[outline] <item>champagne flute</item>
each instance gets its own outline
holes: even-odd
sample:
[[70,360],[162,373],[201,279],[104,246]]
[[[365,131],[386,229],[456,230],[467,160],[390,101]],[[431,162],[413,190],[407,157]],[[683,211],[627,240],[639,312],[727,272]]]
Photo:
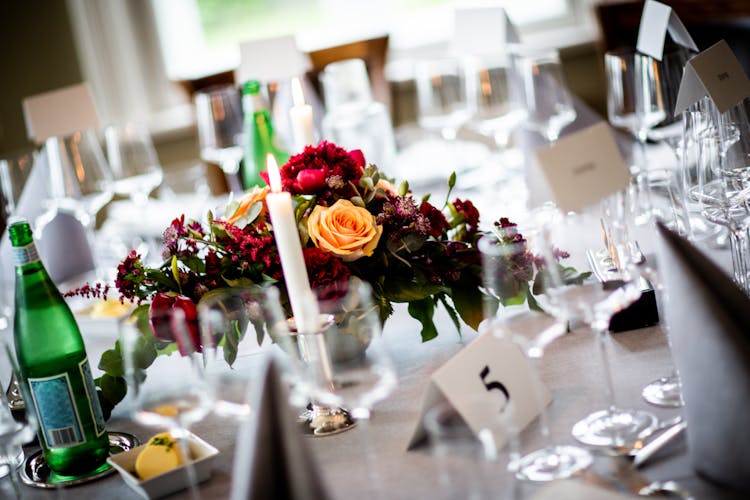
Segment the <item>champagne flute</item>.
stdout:
[[[181,309],[175,308],[149,311],[148,326],[142,318],[129,317],[120,321],[120,348],[123,356],[126,378],[133,398],[131,416],[135,421],[144,425],[166,428],[178,443],[185,462],[185,469],[193,498],[199,498],[196,476],[192,463],[188,439],[190,426],[204,418],[211,411],[210,393],[206,386],[199,346],[196,341],[199,337],[197,321],[192,321]],[[177,349],[169,356],[156,356],[157,348],[164,348],[171,343],[160,339],[168,339],[176,343]],[[144,371],[148,367],[148,376]]]
[[[533,278],[536,256],[542,253],[540,232],[533,227],[523,230],[520,236],[515,225],[505,225],[496,230],[497,234],[486,235],[479,240],[478,245],[482,258],[485,289],[501,303],[511,301],[516,297],[524,297],[530,291],[528,283]],[[542,389],[536,386],[535,395],[540,410],[539,419],[540,431],[545,441],[545,447],[521,457],[515,465],[517,478],[534,481],[547,481],[569,477],[593,463],[589,452],[577,446],[554,445],[550,437],[546,406],[542,398]],[[550,316],[530,311],[510,315],[506,309],[502,316],[491,317],[490,328],[493,334],[506,337],[517,343],[531,360],[534,368],[537,372],[546,346],[565,333],[567,329],[567,322],[561,317]],[[519,290],[518,282],[524,283]]]
[[[589,275],[582,275],[571,279],[568,266],[579,268],[586,265],[587,257],[581,246],[580,232],[586,227],[583,216],[573,213],[563,214],[558,211],[543,210],[535,214],[539,229],[539,245],[543,267],[543,293],[536,296],[538,302],[545,311],[566,322],[581,322],[589,326],[595,333],[602,361],[604,386],[608,402],[607,409],[594,412],[575,424],[571,433],[576,439],[587,445],[619,449],[625,448],[630,449],[637,441],[653,431],[657,422],[656,417],[648,412],[621,408],[617,403],[607,351],[607,332],[612,315],[636,301],[641,294],[637,264],[629,242],[623,198],[619,192],[603,203],[603,208],[614,214],[608,222],[608,242],[611,257],[618,271],[618,280],[603,284]],[[559,262],[561,255],[567,259],[563,263]]]
[[543,135],[549,143],[555,143],[563,129],[576,119],[577,113],[574,107],[572,98],[568,90],[564,79],[558,51],[533,51],[527,52],[520,49],[514,56],[514,64],[519,76],[521,92],[527,115],[525,122],[526,127]]
[[243,125],[244,121],[241,97],[239,90],[234,85],[221,85],[210,87],[195,94],[194,98],[201,156],[202,160],[220,165],[225,175],[231,191],[239,194],[243,191],[239,177],[240,162],[243,157]]

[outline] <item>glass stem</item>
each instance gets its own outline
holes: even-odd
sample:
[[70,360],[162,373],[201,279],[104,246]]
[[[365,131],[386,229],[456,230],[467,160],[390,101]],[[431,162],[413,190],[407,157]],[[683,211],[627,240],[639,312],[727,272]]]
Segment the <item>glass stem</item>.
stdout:
[[617,407],[613,381],[609,361],[606,350],[607,338],[607,328],[605,327],[595,328],[595,333],[597,337],[597,341],[601,359],[605,384],[605,396],[608,402],[608,406],[607,411],[612,415],[617,412]]
[[730,231],[730,244],[734,277],[735,281],[741,289],[747,293],[749,292],[748,286],[747,267],[747,229],[738,229],[732,228]]
[[187,441],[188,437],[188,432],[187,427],[182,426],[170,430],[171,435],[176,438],[181,453],[185,461],[185,472],[187,477],[191,499],[194,500],[201,500],[201,495],[197,485],[197,478],[194,467],[189,445]]
[[546,405],[542,395],[542,386],[540,364],[542,354],[540,353],[537,355],[530,355],[529,357],[531,361],[533,371],[536,376],[534,380],[533,387],[534,397],[539,408],[539,426],[543,441],[544,447],[549,449],[553,447],[552,441],[550,436],[547,411]]

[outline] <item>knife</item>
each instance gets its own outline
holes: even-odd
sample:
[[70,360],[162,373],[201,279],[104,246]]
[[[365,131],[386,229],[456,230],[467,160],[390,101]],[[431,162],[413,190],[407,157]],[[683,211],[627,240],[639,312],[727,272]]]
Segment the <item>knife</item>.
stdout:
[[686,429],[687,423],[683,421],[668,429],[648,443],[640,450],[636,453],[633,462],[633,466],[637,468],[643,465],[647,461],[659,450],[678,436]]

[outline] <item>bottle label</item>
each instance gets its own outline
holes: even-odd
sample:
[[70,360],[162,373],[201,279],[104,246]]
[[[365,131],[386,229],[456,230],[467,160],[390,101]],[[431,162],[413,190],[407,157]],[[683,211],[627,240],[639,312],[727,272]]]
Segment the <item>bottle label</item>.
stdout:
[[34,243],[31,243],[27,245],[22,247],[13,247],[13,251],[14,261],[17,266],[22,266],[31,263],[36,262],[40,260],[36,247]]
[[103,414],[97,393],[96,388],[87,358],[78,365],[83,379],[91,412],[94,418],[95,426],[97,437],[101,436],[106,430]]
[[48,448],[63,448],[72,447],[86,442],[86,440],[76,406],[68,374],[64,373],[56,376],[41,378],[28,378],[32,397],[46,444]]

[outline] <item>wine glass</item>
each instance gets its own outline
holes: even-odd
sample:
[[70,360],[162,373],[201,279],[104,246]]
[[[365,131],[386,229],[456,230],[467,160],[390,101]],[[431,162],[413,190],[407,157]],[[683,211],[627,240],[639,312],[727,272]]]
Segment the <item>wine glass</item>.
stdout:
[[233,417],[239,420],[245,419],[251,412],[247,396],[253,381],[258,379],[258,370],[262,352],[270,345],[274,332],[270,331],[271,336],[265,337],[265,324],[270,329],[280,324],[279,318],[283,318],[283,313],[278,306],[278,302],[270,299],[266,289],[241,287],[233,287],[213,290],[204,295],[197,306],[202,338],[205,377],[214,402],[214,412],[219,415]]
[[[18,486],[18,479],[16,475],[16,468],[22,464],[24,456],[22,446],[33,440],[38,427],[35,412],[30,410],[28,405],[18,416],[12,416],[5,394],[0,391],[0,477],[6,475],[10,476],[16,497],[21,498],[22,496]],[[17,363],[12,349],[7,340],[3,338],[0,342],[0,358],[7,363],[6,371],[10,373],[9,379],[17,380],[22,399],[27,402],[32,401],[25,381],[20,377]]]
[[162,169],[148,129],[142,124],[131,122],[122,125],[109,125],[104,129],[105,147],[108,161],[111,168],[113,179],[112,189],[116,194],[128,196],[137,207],[144,207],[152,190],[161,184],[163,177]]
[[[124,363],[126,377],[132,397],[131,417],[137,422],[144,425],[166,428],[179,444],[183,456],[188,457],[185,461],[185,469],[193,497],[198,498],[196,475],[190,459],[189,436],[189,427],[204,418],[211,411],[210,393],[206,385],[201,358],[197,320],[190,318],[181,309],[173,307],[159,310],[150,309],[147,324],[144,317],[129,317],[119,322],[119,343]],[[169,346],[173,341],[177,347],[169,356],[156,356],[157,350]],[[148,375],[144,372],[148,366]]]
[[[381,337],[381,326],[378,307],[373,303],[370,285],[356,278],[349,281],[314,290],[320,311],[321,326],[318,332],[308,334],[297,332],[294,344],[288,336],[282,346],[295,358],[303,360],[298,366],[300,370],[300,388],[308,394],[312,400],[323,405],[347,408],[359,426],[372,486],[377,490],[380,486],[378,477],[377,455],[374,451],[367,427],[373,406],[388,396],[394,389],[397,383],[396,373]],[[297,358],[296,352],[303,355]]]
[[77,131],[67,137],[52,137],[47,139],[41,152],[46,158],[49,170],[47,199],[42,203],[46,210],[35,222],[35,233],[40,234],[45,226],[54,219],[59,211],[70,213],[87,229],[92,230],[98,213],[113,197],[112,176],[110,168],[105,158],[94,130]]
[[511,133],[526,119],[526,111],[520,101],[517,79],[506,54],[498,55],[467,58],[465,62],[467,97],[473,114],[466,124],[467,128],[492,139],[498,152],[495,163],[503,168],[511,168],[520,164],[508,156]]
[[[485,289],[501,303],[514,302],[513,298],[524,297],[530,292],[529,283],[534,276],[536,256],[542,253],[540,232],[532,227],[523,230],[521,238],[515,225],[506,225],[496,228],[496,234],[488,234],[479,240],[478,245],[482,258]],[[515,463],[517,478],[534,481],[547,481],[569,477],[593,463],[589,452],[579,447],[555,445],[550,440],[546,406],[543,400],[541,387],[536,387],[535,395],[540,412],[539,417],[540,431],[545,441],[545,447],[522,457]],[[532,362],[535,371],[539,372],[539,366],[546,346],[565,333],[568,325],[562,318],[529,311],[512,314],[506,310],[503,314],[492,317],[489,326],[493,334],[509,338],[521,347]]]
[[542,293],[535,296],[540,306],[560,320],[567,322],[581,322],[589,326],[596,334],[604,372],[603,377],[606,394],[609,401],[606,409],[594,412],[575,424],[571,433],[576,439],[587,445],[621,449],[630,449],[640,439],[654,430],[657,421],[654,415],[644,411],[625,409],[618,406],[613,387],[611,370],[607,353],[607,333],[611,317],[638,299],[641,293],[637,263],[629,241],[626,212],[621,192],[602,202],[604,210],[612,214],[607,223],[607,241],[613,265],[618,270],[618,279],[603,284],[588,273],[576,276],[570,274],[570,266],[578,269],[585,268],[588,259],[595,258],[587,254],[581,246],[581,232],[586,228],[584,216],[574,213],[563,214],[558,211],[545,208],[534,214],[539,232],[543,282]]
[[574,107],[572,98],[566,86],[559,57],[558,51],[527,51],[519,49],[513,56],[514,67],[518,73],[522,98],[527,114],[525,121],[526,127],[543,135],[548,142],[553,143],[557,140],[562,130],[576,119],[577,113]]
[[234,85],[220,85],[210,87],[195,94],[194,98],[201,156],[204,161],[219,164],[224,172],[231,191],[239,194],[243,191],[239,178],[240,162],[244,155],[243,142],[243,126],[244,122],[241,96],[239,90]]
[[469,120],[471,113],[467,98],[467,89],[465,81],[465,73],[460,60],[455,58],[425,59],[416,63],[415,68],[419,118],[419,125],[428,131],[437,132],[444,140],[449,141],[455,140],[460,127]]

